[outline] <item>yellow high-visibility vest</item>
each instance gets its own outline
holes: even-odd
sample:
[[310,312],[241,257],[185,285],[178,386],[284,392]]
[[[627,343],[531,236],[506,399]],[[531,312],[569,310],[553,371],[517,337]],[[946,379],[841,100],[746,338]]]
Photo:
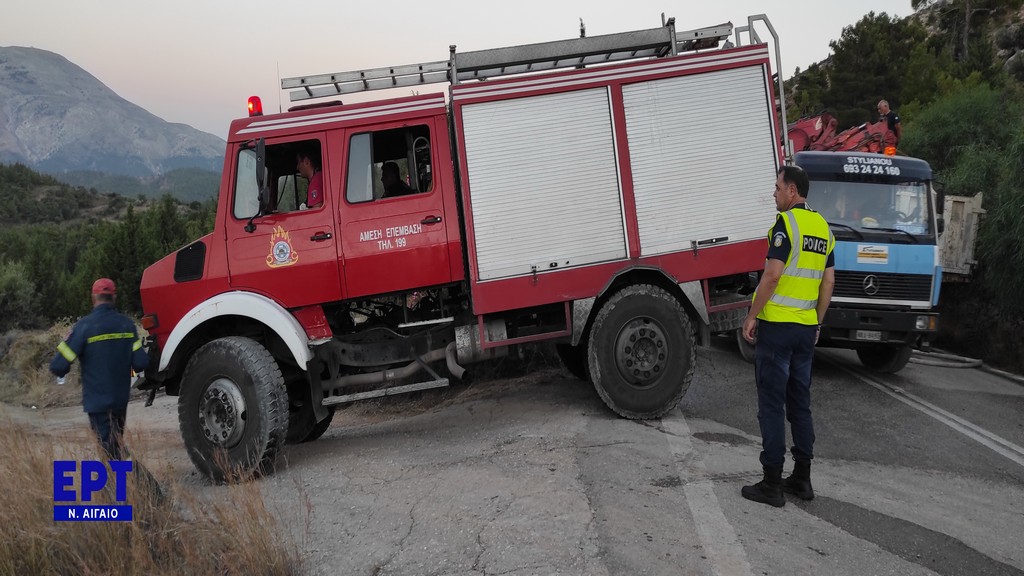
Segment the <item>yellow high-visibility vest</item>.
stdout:
[[[824,275],[828,254],[833,251],[835,241],[827,223],[821,215],[813,211],[801,208],[794,208],[781,214],[791,245],[791,249],[775,292],[758,315],[759,319],[774,322],[785,322],[809,325],[818,325],[816,309],[820,284]],[[771,243],[771,228],[768,234]]]

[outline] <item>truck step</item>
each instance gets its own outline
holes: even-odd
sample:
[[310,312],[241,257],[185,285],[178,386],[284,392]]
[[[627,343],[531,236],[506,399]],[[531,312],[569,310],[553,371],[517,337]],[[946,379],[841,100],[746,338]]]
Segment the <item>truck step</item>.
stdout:
[[454,317],[442,317],[444,318],[439,318],[415,322],[400,323],[397,328],[402,328],[419,327],[438,324],[450,323],[454,321]]
[[333,405],[349,403],[379,397],[403,394],[422,390],[445,387],[449,386],[449,381],[446,377],[435,380],[413,384],[383,388],[369,391],[337,396],[331,396],[324,398],[323,405]]

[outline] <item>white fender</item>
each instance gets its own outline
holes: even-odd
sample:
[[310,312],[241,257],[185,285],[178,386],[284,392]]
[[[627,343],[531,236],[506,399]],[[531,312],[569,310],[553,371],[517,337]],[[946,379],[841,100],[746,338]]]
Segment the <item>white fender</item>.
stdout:
[[291,352],[300,368],[305,370],[307,362],[312,359],[313,354],[309,347],[306,332],[296,319],[288,311],[272,300],[254,293],[236,291],[219,294],[201,303],[188,312],[174,328],[160,354],[160,360],[158,371],[164,371],[178,346],[197,326],[213,318],[232,315],[251,318],[266,325],[280,337]]

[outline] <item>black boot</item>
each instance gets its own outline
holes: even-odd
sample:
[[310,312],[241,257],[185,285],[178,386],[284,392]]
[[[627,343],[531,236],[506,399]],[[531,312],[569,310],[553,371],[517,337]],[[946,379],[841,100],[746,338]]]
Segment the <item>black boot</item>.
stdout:
[[810,478],[810,461],[806,462],[796,462],[793,473],[783,481],[782,486],[783,490],[787,493],[793,494],[803,500],[813,500],[814,494]]
[[744,486],[741,490],[741,495],[745,498],[756,502],[768,504],[775,507],[783,507],[785,504],[785,498],[782,491],[782,469],[764,467],[764,476],[761,482],[748,486]]

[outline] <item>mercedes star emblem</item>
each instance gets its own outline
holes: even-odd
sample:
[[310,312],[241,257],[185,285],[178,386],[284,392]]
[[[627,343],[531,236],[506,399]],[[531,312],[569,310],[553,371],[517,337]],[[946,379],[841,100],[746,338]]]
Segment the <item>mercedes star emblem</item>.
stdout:
[[875,275],[867,275],[864,279],[862,283],[863,288],[865,293],[870,296],[873,296],[877,294],[879,290],[879,286],[878,279]]

